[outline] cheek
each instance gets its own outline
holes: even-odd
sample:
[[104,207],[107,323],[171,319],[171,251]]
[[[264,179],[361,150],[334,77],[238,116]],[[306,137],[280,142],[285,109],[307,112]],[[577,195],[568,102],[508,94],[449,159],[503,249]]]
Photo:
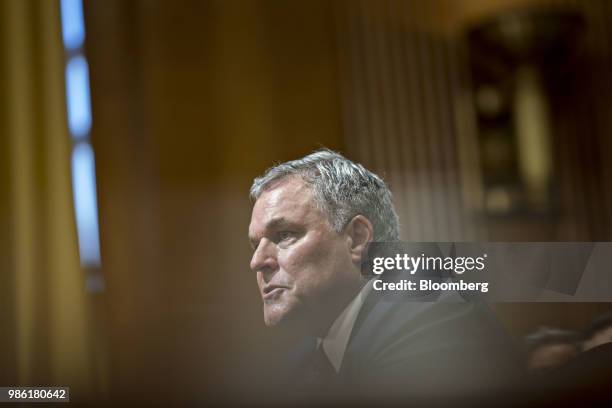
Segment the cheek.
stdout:
[[308,241],[298,247],[294,247],[279,256],[279,263],[281,268],[295,284],[299,288],[306,290],[313,288],[322,288],[341,276],[338,276],[341,269],[346,269],[343,257],[344,253],[335,241],[330,241],[314,243]]
[[302,280],[308,273],[309,263],[307,257],[299,248],[292,248],[284,251],[278,255],[279,270],[278,273],[282,275],[280,277],[284,282],[293,284]]
[[257,284],[260,289],[262,289],[264,285],[264,281],[262,272],[257,272],[256,274],[256,278]]

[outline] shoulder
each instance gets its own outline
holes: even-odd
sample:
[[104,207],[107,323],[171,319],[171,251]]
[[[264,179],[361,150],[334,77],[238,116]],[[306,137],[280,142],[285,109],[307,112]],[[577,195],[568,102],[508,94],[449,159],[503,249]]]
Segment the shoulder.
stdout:
[[501,341],[507,339],[501,326],[487,305],[477,300],[467,301],[457,295],[450,294],[435,301],[413,301],[402,299],[387,299],[380,296],[372,296],[364,306],[351,335],[351,346],[366,354],[379,354],[394,344],[400,343],[410,347],[413,352],[419,351],[417,347],[432,348],[453,345]]
[[486,305],[478,301],[464,301],[460,299],[432,302],[404,301],[391,301],[374,298],[369,306],[363,308],[363,313],[353,331],[343,364],[344,374],[355,379],[366,378],[374,383],[383,382],[388,385],[398,382],[403,386],[419,384],[423,389],[432,384],[466,385],[466,378],[472,378],[474,386],[482,386],[484,377],[489,381],[504,381],[506,375],[514,375],[517,370],[517,361],[513,344]]

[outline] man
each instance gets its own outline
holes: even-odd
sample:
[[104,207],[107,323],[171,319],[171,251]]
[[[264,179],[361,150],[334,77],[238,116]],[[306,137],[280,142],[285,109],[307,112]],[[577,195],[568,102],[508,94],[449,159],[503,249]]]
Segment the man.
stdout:
[[543,327],[525,338],[527,349],[527,369],[534,372],[541,372],[557,368],[566,364],[577,356],[581,350],[582,336],[576,332],[547,327]]
[[592,321],[584,331],[585,339],[583,343],[583,350],[587,351],[607,343],[612,343],[612,314],[605,314]]
[[393,206],[391,193],[381,178],[361,166],[332,151],[324,149],[300,159],[277,165],[255,180],[251,188],[251,197],[255,201],[248,236],[254,251],[250,264],[256,275],[263,302],[264,321],[267,326],[289,330],[306,338],[294,355],[295,383],[309,390],[332,389],[344,398],[353,399],[412,396],[451,395],[498,383],[509,361],[504,356],[509,346],[499,327],[483,305],[467,302],[415,302],[384,299],[361,273],[369,243],[376,241],[399,241],[399,221]]
[[531,374],[530,381],[533,390],[538,391],[540,400],[563,401],[563,406],[612,406],[612,343],[603,343],[595,345],[598,329],[605,329],[606,315],[596,319],[584,333],[543,327],[526,338],[527,352],[527,367]]

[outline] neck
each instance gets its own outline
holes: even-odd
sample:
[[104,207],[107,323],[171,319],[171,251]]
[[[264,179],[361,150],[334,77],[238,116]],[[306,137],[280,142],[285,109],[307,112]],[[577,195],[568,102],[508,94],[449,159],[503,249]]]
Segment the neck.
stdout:
[[326,337],[331,327],[338,317],[350,303],[359,293],[368,280],[362,278],[358,284],[343,291],[342,296],[337,296],[331,299],[325,310],[314,314],[314,321],[309,334],[321,338]]

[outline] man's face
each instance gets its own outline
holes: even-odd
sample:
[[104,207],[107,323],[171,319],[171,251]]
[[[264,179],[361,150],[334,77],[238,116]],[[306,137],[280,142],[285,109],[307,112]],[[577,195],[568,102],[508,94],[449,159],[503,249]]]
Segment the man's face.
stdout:
[[249,236],[254,252],[249,266],[257,275],[257,281],[263,301],[264,321],[267,326],[300,325],[312,330],[320,329],[333,320],[360,285],[360,274],[351,260],[349,251],[351,240],[347,235],[333,230],[325,214],[316,208],[312,189],[297,177],[289,177],[261,194],[253,208]]

